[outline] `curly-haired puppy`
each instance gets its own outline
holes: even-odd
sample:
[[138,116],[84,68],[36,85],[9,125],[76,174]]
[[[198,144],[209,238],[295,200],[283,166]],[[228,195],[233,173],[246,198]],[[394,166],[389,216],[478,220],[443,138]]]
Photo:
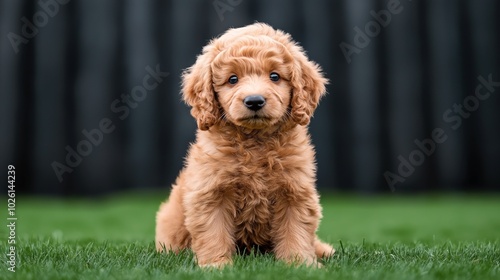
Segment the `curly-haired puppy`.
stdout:
[[331,255],[335,252],[331,246],[321,242],[315,235],[322,215],[315,183],[315,155],[307,130],[307,126],[320,98],[324,94],[326,81],[319,66],[307,58],[302,48],[291,39],[290,35],[260,22],[241,28],[231,29],[205,46],[193,66],[184,71],[182,92],[185,102],[192,107],[191,112],[198,125],[196,142],[190,147],[184,168],[174,184],[168,201],[161,205],[156,217],[156,247],[158,251],[171,250],[175,252],[190,247],[196,255],[199,265],[220,267],[231,262],[232,256],[236,251],[254,248],[267,252],[273,252],[277,258],[292,263],[317,264],[317,258]]

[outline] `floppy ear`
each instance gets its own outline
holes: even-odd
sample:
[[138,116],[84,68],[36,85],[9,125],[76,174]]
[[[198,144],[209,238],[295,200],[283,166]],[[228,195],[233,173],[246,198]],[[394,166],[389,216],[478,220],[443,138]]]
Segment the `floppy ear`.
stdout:
[[294,63],[291,80],[293,93],[291,104],[291,115],[293,120],[300,125],[307,125],[315,110],[321,97],[326,93],[326,89],[325,85],[328,84],[328,79],[324,78],[319,65],[309,60],[305,55],[301,47],[294,45],[291,50],[291,53],[294,58]]
[[182,95],[185,102],[192,107],[191,111],[191,115],[196,119],[199,130],[207,130],[216,123],[216,122],[220,117],[219,107],[215,95],[212,83],[211,61],[214,59],[213,48],[210,44],[209,46],[204,47],[202,54],[198,56],[195,64],[184,71],[182,77]]

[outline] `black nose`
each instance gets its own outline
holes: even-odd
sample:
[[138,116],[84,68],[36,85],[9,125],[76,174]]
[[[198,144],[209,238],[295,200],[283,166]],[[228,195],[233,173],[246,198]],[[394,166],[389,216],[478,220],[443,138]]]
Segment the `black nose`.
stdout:
[[248,108],[251,110],[256,111],[260,110],[264,106],[266,102],[263,96],[259,95],[250,95],[252,96],[247,96],[243,101],[243,102],[247,108]]

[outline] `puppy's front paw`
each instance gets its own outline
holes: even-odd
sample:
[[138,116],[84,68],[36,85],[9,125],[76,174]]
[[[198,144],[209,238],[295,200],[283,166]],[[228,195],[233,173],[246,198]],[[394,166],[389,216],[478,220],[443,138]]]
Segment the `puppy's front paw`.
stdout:
[[335,251],[335,250],[331,245],[324,243],[323,243],[318,240],[316,240],[314,245],[315,247],[315,253],[318,259],[319,258],[328,258],[334,255]]
[[303,265],[314,268],[318,268],[322,267],[322,264],[318,262],[316,257],[312,255],[294,254],[295,255],[290,255],[284,258],[282,258],[286,263],[290,265],[297,266]]
[[316,257],[312,257],[308,256],[302,259],[297,261],[296,264],[297,265],[306,265],[307,267],[316,268],[320,268],[324,266],[322,264],[318,262]]
[[199,261],[198,264],[201,268],[211,269],[212,268],[217,269],[221,269],[225,267],[227,265],[231,265],[233,260],[227,257],[220,257],[209,261]]

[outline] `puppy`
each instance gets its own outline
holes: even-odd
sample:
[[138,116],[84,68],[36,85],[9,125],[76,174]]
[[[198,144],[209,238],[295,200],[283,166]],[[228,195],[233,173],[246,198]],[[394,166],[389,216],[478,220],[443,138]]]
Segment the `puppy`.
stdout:
[[232,262],[232,257],[237,250],[242,251],[256,248],[265,252],[273,252],[277,259],[296,264],[317,265],[317,258],[332,256],[334,250],[331,246],[320,241],[315,234],[322,214],[315,182],[315,154],[306,128],[320,99],[324,95],[327,82],[318,65],[307,58],[302,48],[291,39],[290,35],[262,23],[256,23],[242,28],[231,29],[205,46],[194,64],[183,73],[182,95],[185,102],[192,108],[191,113],[197,122],[198,129],[195,143],[190,146],[184,167],[173,186],[168,200],[161,205],[156,217],[156,247],[158,251],[169,250],[176,252],[190,247],[194,252],[199,265],[221,267]]

